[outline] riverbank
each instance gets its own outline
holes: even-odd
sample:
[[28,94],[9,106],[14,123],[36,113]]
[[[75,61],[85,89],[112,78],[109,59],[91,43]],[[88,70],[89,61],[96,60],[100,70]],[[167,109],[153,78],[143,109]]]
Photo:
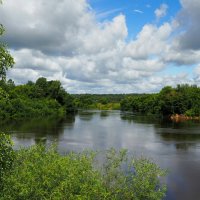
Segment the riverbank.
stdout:
[[174,114],[170,116],[170,119],[173,121],[177,122],[189,120],[200,120],[200,116],[188,116],[181,114]]

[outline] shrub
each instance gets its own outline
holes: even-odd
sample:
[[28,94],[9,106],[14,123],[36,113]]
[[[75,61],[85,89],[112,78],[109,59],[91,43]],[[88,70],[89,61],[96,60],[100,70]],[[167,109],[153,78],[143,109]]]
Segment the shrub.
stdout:
[[0,192],[3,186],[3,177],[8,170],[10,170],[14,159],[14,150],[13,152],[12,145],[13,145],[9,135],[3,134],[5,133],[0,133]]
[[104,164],[100,165],[95,158],[97,158],[97,154],[91,151],[79,153],[72,153],[62,156],[52,147],[47,149],[41,145],[37,145],[27,149],[21,149],[16,154],[16,158],[13,164],[13,168],[9,173],[9,175],[3,177],[4,181],[4,187],[3,191],[0,195],[0,199],[7,199],[13,200],[17,199],[24,200],[39,199],[68,200],[72,199],[87,200],[122,200],[120,199],[129,200],[142,200],[146,199],[151,200],[163,199],[166,191],[166,187],[160,183],[158,176],[162,176],[166,173],[155,164],[145,159],[135,159],[128,162],[126,150],[118,152],[112,149],[107,152]]

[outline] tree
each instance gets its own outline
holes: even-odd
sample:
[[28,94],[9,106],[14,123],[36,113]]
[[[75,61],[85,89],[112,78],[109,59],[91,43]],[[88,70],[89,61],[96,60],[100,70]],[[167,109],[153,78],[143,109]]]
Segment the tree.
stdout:
[[[4,43],[0,42],[0,78],[1,80],[5,80],[6,78],[6,71],[10,68],[12,68],[14,64],[14,60],[7,49],[6,45]],[[0,37],[2,36],[5,30],[2,24],[0,24]],[[0,2],[1,4],[1,0]]]

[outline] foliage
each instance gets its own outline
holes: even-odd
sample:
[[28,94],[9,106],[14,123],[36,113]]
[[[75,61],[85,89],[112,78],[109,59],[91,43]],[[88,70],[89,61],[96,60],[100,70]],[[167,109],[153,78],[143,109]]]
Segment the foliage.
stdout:
[[[0,79],[5,80],[6,76],[6,71],[10,68],[12,68],[14,64],[14,60],[10,54],[6,47],[6,45],[1,42],[0,43]],[[2,25],[0,23],[0,38],[3,35],[4,31],[4,29]]]
[[99,110],[120,110],[120,103],[108,103],[104,104],[100,103],[96,103],[94,107]]
[[189,85],[185,84],[183,85],[177,85],[176,89],[169,86],[164,87],[158,94],[150,94],[134,95],[130,95],[124,98],[121,102],[121,109],[125,111],[129,111],[145,113],[157,114],[166,115],[179,114],[183,114],[189,116],[200,116],[200,88],[195,85]]
[[6,172],[11,169],[12,164],[14,159],[14,152],[12,148],[13,143],[12,142],[9,135],[3,134],[5,133],[0,133],[0,191],[1,191],[3,184],[3,177]]
[[[106,155],[105,161],[103,165],[97,164],[97,154],[91,151],[87,151],[80,153],[69,153],[63,156],[59,155],[54,146],[47,149],[41,145],[37,145],[26,149],[22,149],[16,152],[16,156],[11,171],[3,176],[4,186],[2,191],[0,194],[0,199],[5,200],[3,199],[13,200],[18,199],[23,200],[30,199],[63,199],[70,200],[70,199],[91,200],[95,199],[116,200],[126,199],[143,200],[143,199],[152,200],[162,199],[165,195],[166,187],[160,183],[158,176],[164,176],[165,172],[158,167],[158,166],[146,159],[134,159],[129,162],[127,158],[127,153],[123,150],[118,152],[113,149],[109,150]],[[130,166],[127,168],[123,166]]]
[[34,83],[29,81],[27,84],[15,86],[14,82],[12,80],[4,81],[0,81],[0,119],[19,119],[24,118],[50,116],[54,115],[59,116],[63,116],[67,113],[75,113],[75,107],[72,96],[67,93],[62,87],[60,81],[47,81],[45,77],[41,77]]
[[74,99],[75,97],[74,102],[77,108],[84,109],[90,109],[107,110],[119,110],[120,108],[120,102],[124,97],[126,95],[122,94],[73,94]]
[[[106,157],[106,161],[103,168],[104,175],[103,178],[104,182],[110,193],[110,199],[130,199],[139,200],[148,199],[148,200],[152,199],[158,200],[163,198],[166,191],[166,186],[161,184],[158,177],[166,176],[166,171],[160,169],[156,164],[145,158],[134,158],[128,159],[126,150],[122,150],[118,152],[112,148],[107,152]],[[125,166],[128,169],[124,170]]]

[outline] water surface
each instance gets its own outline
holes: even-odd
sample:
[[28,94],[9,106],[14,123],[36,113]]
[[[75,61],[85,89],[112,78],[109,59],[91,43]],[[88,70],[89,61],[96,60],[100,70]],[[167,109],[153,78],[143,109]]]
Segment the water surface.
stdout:
[[200,191],[199,187],[200,179],[200,122],[189,121],[177,123],[162,119],[156,119],[152,117],[137,116],[131,113],[122,113],[119,111],[81,111],[75,116],[70,116],[64,120],[54,119],[32,120],[28,120],[21,122],[10,123],[3,127],[7,131],[11,133],[14,140],[16,149],[22,146],[29,146],[41,142],[48,144],[57,141],[59,150],[62,153],[72,150],[77,151],[81,151],[86,148],[97,150],[104,150],[113,147],[117,149],[124,148],[137,155],[143,155],[152,159],[162,167],[162,168],[169,169],[169,174],[167,177],[168,191],[166,200],[196,200],[200,199]]

